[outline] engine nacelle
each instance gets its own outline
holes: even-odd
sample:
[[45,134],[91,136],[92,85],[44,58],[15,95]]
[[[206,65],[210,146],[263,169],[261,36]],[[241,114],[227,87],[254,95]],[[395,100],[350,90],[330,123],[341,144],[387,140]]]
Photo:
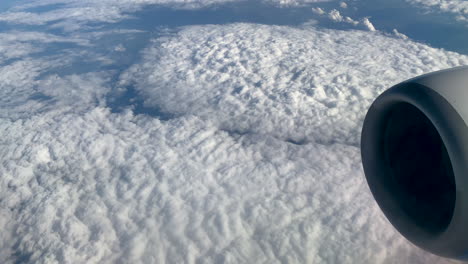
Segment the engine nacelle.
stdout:
[[364,122],[361,140],[361,150],[363,166],[368,184],[375,199],[387,218],[401,234],[414,244],[428,251],[441,256],[458,259],[468,259],[468,84],[468,67],[458,67],[417,77],[394,86],[379,96],[370,107]]

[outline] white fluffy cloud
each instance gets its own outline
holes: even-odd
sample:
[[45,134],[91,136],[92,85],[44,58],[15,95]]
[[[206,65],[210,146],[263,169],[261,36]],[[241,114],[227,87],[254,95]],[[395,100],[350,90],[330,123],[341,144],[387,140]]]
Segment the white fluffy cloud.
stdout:
[[422,5],[428,7],[433,7],[445,12],[453,13],[456,17],[457,20],[468,22],[468,3],[467,1],[459,0],[406,0],[406,1],[416,5]]
[[[76,33],[77,38],[71,39],[43,33],[5,33],[0,36],[1,65],[0,70],[0,229],[0,263],[372,263],[450,263],[412,246],[391,227],[373,200],[363,177],[358,144],[361,123],[368,106],[377,95],[392,84],[421,73],[468,63],[466,56],[433,48],[404,39],[385,36],[378,32],[325,30],[307,26],[302,28],[248,24],[188,26],[154,39],[142,53],[142,59],[121,74],[116,70],[65,72],[55,71],[80,62],[90,68],[113,63],[97,51],[95,57],[89,50],[95,37],[113,35],[110,31]],[[111,113],[108,98],[132,89],[137,91],[136,98],[128,98],[128,108],[121,113]],[[68,40],[79,47],[50,54],[36,55],[52,44]],[[62,1],[44,1],[44,3],[68,3],[64,8],[78,8],[92,2]],[[133,99],[145,101],[147,112],[133,113]],[[122,18],[111,10],[96,21],[115,21]],[[162,121],[152,109],[157,109],[171,117]],[[39,24],[57,21],[38,18]],[[109,51],[121,46],[119,42],[109,46]],[[137,6],[148,1],[131,2]],[[81,21],[93,20],[94,14]]]
[[1,151],[0,213],[4,218],[2,237],[10,239],[0,241],[6,254],[1,262],[68,263],[181,263],[209,262],[246,263],[321,263],[340,262],[381,263],[388,261],[415,263],[434,263],[435,258],[411,247],[388,224],[373,201],[362,175],[358,148],[339,144],[328,146],[317,144],[298,146],[266,136],[247,135],[234,137],[206,121],[189,116],[163,122],[147,116],[134,116],[129,112],[122,114],[110,114],[107,109],[97,108],[83,115],[48,112],[22,121],[1,120],[0,127],[3,147]]
[[144,51],[142,63],[135,66],[121,79],[124,85],[136,85],[148,106],[158,106],[162,111],[180,115],[195,115],[218,124],[220,128],[238,133],[255,133],[272,135],[281,139],[296,142],[320,142],[329,144],[336,142],[358,145],[361,121],[371,101],[381,92],[393,84],[421,73],[468,63],[468,57],[408,41],[386,37],[380,34],[361,31],[332,31],[313,28],[298,29],[289,27],[235,24],[227,26],[204,26],[187,28],[172,37],[155,40],[151,46]]
[[370,21],[368,17],[363,17],[365,18],[360,19],[360,21],[355,20],[350,17],[346,16],[343,16],[338,10],[334,9],[333,9],[327,13],[325,10],[319,7],[315,7],[311,9],[313,13],[314,13],[321,16],[327,16],[330,20],[334,22],[345,23],[351,24],[355,26],[362,25],[360,26],[370,31],[376,31],[375,27],[374,26]]

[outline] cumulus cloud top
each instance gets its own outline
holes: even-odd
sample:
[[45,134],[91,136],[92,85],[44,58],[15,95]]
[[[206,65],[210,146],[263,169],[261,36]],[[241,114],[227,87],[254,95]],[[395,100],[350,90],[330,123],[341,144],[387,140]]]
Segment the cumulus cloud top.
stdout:
[[339,142],[357,145],[363,116],[371,101],[386,88],[413,75],[433,70],[467,63],[467,57],[435,49],[409,41],[404,41],[362,31],[334,31],[240,24],[227,26],[207,26],[186,28],[172,37],[156,40],[144,52],[142,63],[135,66],[122,77],[122,84],[135,85],[145,99],[147,106],[157,106],[164,111],[180,115],[191,114],[216,123],[223,129],[240,133],[256,133],[272,135],[282,139],[297,142],[308,142],[313,141],[327,143]]
[[[385,221],[376,207],[368,203],[371,199],[360,173],[358,149],[344,145],[326,146],[314,144],[299,146],[267,137],[246,136],[234,137],[201,119],[194,117],[181,118],[166,122],[142,116],[110,114],[107,109],[97,108],[82,116],[74,114],[46,114],[21,122],[1,121],[2,143],[9,147],[2,149],[1,158],[6,162],[0,168],[2,175],[1,212],[6,215],[12,240],[1,242],[14,244],[11,261],[20,259],[38,263],[53,261],[64,263],[85,262],[89,263],[123,261],[121,262],[173,263],[198,261],[243,263],[260,262],[275,263],[279,261],[325,263],[333,259],[344,260],[354,255],[369,263],[386,259],[389,241],[400,240],[397,234],[383,229]],[[403,243],[397,243],[392,250],[409,252]],[[380,243],[368,238],[378,235]],[[344,165],[332,166],[338,160]],[[339,237],[340,243],[332,242]]]
[[[0,231],[0,263],[416,263],[450,262],[424,252],[411,245],[390,226],[373,200],[364,180],[358,147],[361,122],[371,101],[388,86],[418,74],[468,63],[466,56],[429,47],[406,39],[388,36],[378,32],[326,30],[307,25],[298,27],[249,24],[203,25],[161,30],[141,53],[141,58],[123,69],[108,67],[117,62],[110,55],[123,56],[134,47],[120,42],[143,32],[138,30],[92,31],[79,23],[93,20],[110,23],[132,15],[128,12],[152,1],[101,1],[102,8],[115,2],[116,9],[101,8],[102,16],[81,13],[85,5],[97,4],[93,1],[46,0],[46,4],[58,4],[64,10],[78,12],[65,17],[54,11],[34,12],[28,9],[39,1],[1,14],[4,21],[22,21],[21,12],[37,14],[36,23],[49,26],[63,18],[74,32],[65,37],[43,32],[25,31],[0,33]],[[110,39],[108,47],[96,49],[96,41],[101,38]],[[61,49],[50,48],[62,42],[74,46]],[[110,102],[121,102],[118,112]]]

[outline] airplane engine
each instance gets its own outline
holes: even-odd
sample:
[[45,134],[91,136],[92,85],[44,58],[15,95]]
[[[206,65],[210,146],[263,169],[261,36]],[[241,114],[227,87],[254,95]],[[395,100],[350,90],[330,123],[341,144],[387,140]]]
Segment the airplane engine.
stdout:
[[372,104],[365,118],[361,136],[361,152],[364,171],[370,189],[379,206],[392,225],[405,237],[414,244],[425,250],[441,256],[458,259],[468,259],[468,76],[468,67],[459,67],[420,76],[395,85],[380,95]]

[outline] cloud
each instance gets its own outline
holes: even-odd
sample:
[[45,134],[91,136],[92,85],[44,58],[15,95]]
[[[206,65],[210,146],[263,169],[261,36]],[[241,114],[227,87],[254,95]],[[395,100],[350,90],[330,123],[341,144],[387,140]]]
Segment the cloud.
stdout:
[[89,45],[88,41],[84,39],[70,37],[68,38],[46,33],[30,31],[11,31],[0,33],[0,65],[11,59],[16,59],[28,56],[45,50],[48,44],[57,43],[70,43],[85,46]]
[[311,9],[312,11],[313,12],[318,15],[322,15],[326,13],[325,12],[322,8],[318,7],[315,7]]
[[18,12],[13,11],[2,13],[0,13],[0,21],[2,21],[14,24],[39,25],[44,25],[48,24],[53,27],[62,28],[68,31],[83,29],[84,25],[91,22],[113,23],[129,17],[122,12],[126,11],[120,6],[107,6],[95,5],[93,6],[85,6],[61,8],[42,13],[37,13],[17,11]]
[[360,25],[364,28],[370,31],[376,31],[375,27],[373,25],[369,20],[370,19],[366,18],[361,19],[361,22],[355,20],[350,17],[346,16],[342,16],[342,15],[338,10],[334,9],[327,13],[324,9],[317,7],[315,7],[311,9],[313,13],[314,13],[321,16],[326,16],[331,20],[334,22],[352,24],[353,26],[357,26]]
[[335,9],[333,9],[329,14],[329,18],[333,20],[334,21],[338,22],[342,22],[344,19],[341,15],[339,11]]
[[[178,9],[193,9],[204,8],[226,3],[246,1],[244,0],[123,0],[107,0],[96,2],[97,1],[59,0],[32,1],[26,4],[19,5],[7,12],[0,13],[0,21],[16,24],[37,25],[47,25],[57,28],[61,28],[67,31],[77,31],[84,28],[87,23],[113,23],[131,17],[127,14],[140,10],[149,5],[155,5],[166,6]],[[303,5],[320,2],[326,2],[331,0],[261,0],[260,2],[277,6],[294,6]],[[60,5],[60,7],[44,12],[29,12],[28,9],[47,6]]]
[[328,146],[313,144],[300,146],[266,136],[232,136],[206,121],[194,116],[183,117],[163,122],[144,115],[135,116],[128,112],[121,114],[112,114],[105,108],[96,108],[83,115],[50,111],[19,122],[2,119],[0,124],[3,146],[0,157],[5,162],[0,165],[2,191],[0,195],[0,212],[11,215],[7,219],[9,228],[1,234],[13,240],[2,242],[12,244],[11,252],[2,263],[18,262],[103,263],[121,262],[194,263],[198,261],[244,263],[259,262],[320,263],[341,262],[347,260],[369,263],[414,259],[413,263],[433,263],[435,259],[412,248],[390,227],[372,199],[362,175],[358,148],[339,144]]
[[2,67],[0,67],[0,77],[2,81],[0,84],[0,116],[4,118],[10,118],[15,120],[20,117],[29,116],[44,106],[40,101],[30,100],[31,97],[35,94],[34,89],[35,80],[40,76],[41,72],[53,67],[54,61],[50,61],[26,58],[28,59],[19,60]]
[[[411,245],[390,226],[372,198],[363,176],[358,145],[361,122],[369,104],[383,90],[395,83],[421,73],[468,63],[466,56],[433,48],[404,39],[388,37],[378,32],[326,30],[309,26],[302,28],[248,24],[194,26],[164,31],[163,35],[154,39],[141,54],[142,58],[124,72],[107,66],[116,64],[105,52],[121,47],[120,36],[106,49],[92,52],[97,38],[143,31],[88,31],[79,25],[66,37],[34,32],[7,32],[0,36],[0,51],[5,51],[0,70],[0,212],[0,263],[65,263],[347,263],[449,263]],[[108,99],[122,91],[136,91],[119,112],[112,112]],[[80,10],[80,1],[44,1],[44,3],[67,3],[62,8]],[[43,52],[68,39],[77,47]],[[41,23],[60,23],[52,11],[46,11]],[[92,21],[96,14],[84,14],[83,20],[70,14],[70,21]],[[133,99],[145,102],[146,107],[137,114]],[[100,21],[117,21],[120,15],[103,15]],[[169,118],[160,118],[152,108],[167,113]],[[135,7],[146,1],[132,2]],[[12,12],[30,12],[15,8]]]
[[369,31],[376,31],[375,27],[374,26],[370,21],[369,18],[363,18],[362,22],[366,27]]
[[326,2],[335,1],[333,0],[262,0],[262,2],[269,3],[281,6],[301,5],[304,5],[312,3]]
[[[98,70],[102,67],[114,62],[104,55],[94,52],[95,45],[91,43],[89,36],[85,34],[65,37],[46,33],[30,31],[8,31],[0,34],[0,93],[0,117],[8,118],[12,120],[23,118],[52,109],[60,109],[71,108],[75,111],[84,111],[93,107],[105,105],[105,98],[108,92],[111,70]],[[90,72],[77,74],[66,72],[78,63],[82,63],[84,61],[90,64],[98,64],[102,66],[87,67],[84,72]],[[106,32],[99,32],[90,35],[95,39],[101,35],[106,36]]]
[[[60,77],[57,75],[50,75],[43,79],[37,81],[35,90],[44,96],[52,98],[64,106],[72,106],[76,107],[85,106],[105,106],[105,96],[110,91],[110,87],[107,86],[109,80],[106,75],[106,73],[98,72],[77,75],[76,74]],[[60,105],[55,105],[55,107],[60,107]]]
[[249,24],[235,24],[227,26],[211,26],[187,27],[170,38],[156,39],[143,53],[143,60],[122,76],[122,85],[135,85],[147,105],[175,115],[194,115],[217,124],[220,128],[233,133],[254,133],[271,135],[283,140],[298,142],[345,143],[358,146],[361,122],[367,108],[374,98],[385,89],[398,82],[424,72],[466,64],[468,60],[466,56],[431,48],[414,42],[391,38],[375,33],[360,31],[321,30],[316,28],[299,29],[290,27],[253,25]]
[[0,68],[0,78],[2,81],[0,84],[0,117],[15,120],[26,118],[39,113],[47,112],[53,109],[63,112],[72,111],[76,113],[90,110],[97,106],[105,106],[106,102],[106,97],[110,89],[110,72],[94,72],[82,74],[78,74],[60,75],[52,73],[73,63],[73,58],[58,58],[51,56],[45,56],[40,59],[25,58],[20,59]]
[[454,14],[456,19],[461,21],[468,22],[468,2],[464,1],[450,0],[406,0],[406,1],[415,5],[422,5],[428,7],[433,7],[438,9],[444,12],[446,12]]
[[408,36],[404,35],[406,34],[400,33],[397,29],[393,29],[392,32],[393,34],[399,38],[404,39],[408,39]]

